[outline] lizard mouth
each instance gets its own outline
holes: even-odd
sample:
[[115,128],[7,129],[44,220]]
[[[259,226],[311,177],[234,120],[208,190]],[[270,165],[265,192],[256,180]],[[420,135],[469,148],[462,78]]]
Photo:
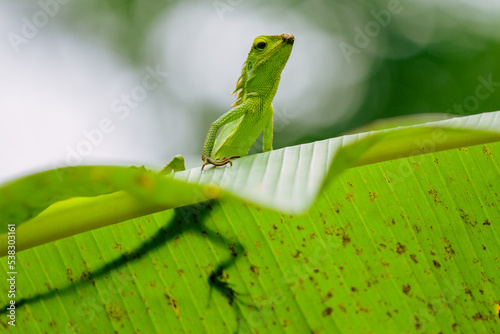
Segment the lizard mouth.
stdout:
[[283,42],[290,45],[293,45],[294,41],[294,36],[292,34],[286,33],[281,35]]

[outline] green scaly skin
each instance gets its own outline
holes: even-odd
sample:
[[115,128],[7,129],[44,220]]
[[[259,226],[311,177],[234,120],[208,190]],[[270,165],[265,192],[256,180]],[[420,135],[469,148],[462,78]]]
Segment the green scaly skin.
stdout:
[[208,164],[220,166],[228,163],[232,165],[231,159],[238,158],[247,154],[253,144],[257,139],[260,133],[264,130],[263,145],[263,152],[272,151],[273,121],[273,109],[272,102],[278,87],[282,71],[290,55],[294,41],[294,36],[290,34],[282,34],[280,35],[265,35],[257,37],[254,41],[246,61],[243,65],[242,72],[236,86],[237,98],[231,109],[211,124],[203,148],[202,158],[203,162],[202,169]]

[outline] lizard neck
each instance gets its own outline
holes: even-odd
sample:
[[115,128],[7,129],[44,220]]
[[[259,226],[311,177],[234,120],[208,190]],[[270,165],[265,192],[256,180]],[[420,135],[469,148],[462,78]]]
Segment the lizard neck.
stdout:
[[264,106],[267,107],[273,100],[278,88],[280,79],[280,74],[270,76],[256,76],[249,81],[247,87],[247,93],[255,93],[261,100]]

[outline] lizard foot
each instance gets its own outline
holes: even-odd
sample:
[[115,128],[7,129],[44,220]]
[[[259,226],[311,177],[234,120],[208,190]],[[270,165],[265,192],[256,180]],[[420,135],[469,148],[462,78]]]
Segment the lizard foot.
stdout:
[[229,163],[232,167],[232,163],[231,159],[239,158],[241,157],[237,155],[233,155],[229,157],[227,157],[223,156],[222,158],[218,158],[206,157],[203,158],[203,163],[201,169],[202,171],[206,165],[211,164],[216,166],[220,166],[225,165]]

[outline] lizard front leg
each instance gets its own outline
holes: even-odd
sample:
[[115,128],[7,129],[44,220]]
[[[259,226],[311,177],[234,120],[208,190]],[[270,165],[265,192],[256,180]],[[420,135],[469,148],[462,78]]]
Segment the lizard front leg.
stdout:
[[273,141],[273,105],[271,104],[265,113],[265,117],[267,118],[267,123],[264,128],[263,133],[263,152],[273,151],[272,145]]
[[207,164],[211,164],[216,166],[220,166],[230,163],[228,164],[232,165],[231,159],[239,158],[239,155],[232,155],[228,157],[224,156],[220,158],[215,158],[211,156],[213,149],[218,130],[223,126],[241,117],[243,117],[248,110],[252,110],[252,104],[251,99],[249,99],[241,104],[236,106],[227,112],[214,122],[212,123],[210,127],[204,144],[202,156],[203,163],[201,169],[203,170]]

